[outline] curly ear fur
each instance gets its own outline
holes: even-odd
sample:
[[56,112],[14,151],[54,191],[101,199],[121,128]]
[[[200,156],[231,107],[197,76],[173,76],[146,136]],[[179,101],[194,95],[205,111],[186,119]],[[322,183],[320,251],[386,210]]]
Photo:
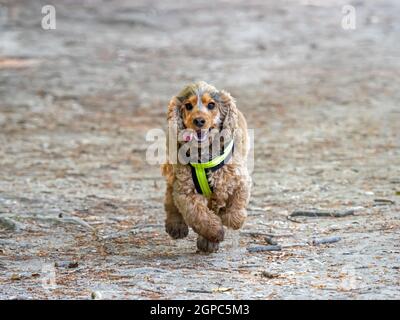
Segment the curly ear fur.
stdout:
[[235,131],[238,127],[238,110],[236,106],[234,98],[226,91],[222,90],[219,95],[219,99],[222,106],[220,110],[222,123],[222,130],[225,131],[230,138],[234,138]]
[[177,97],[173,97],[169,102],[167,115],[168,123],[169,127],[177,126],[175,127],[179,130],[178,131],[183,129],[184,128],[182,116],[180,108],[180,103],[178,98]]
[[[171,159],[171,156],[175,157],[176,151],[178,147],[177,136],[178,132],[184,128],[183,121],[180,109],[180,103],[177,97],[173,97],[170,101],[168,105],[167,117],[168,123],[167,139],[166,144],[167,159],[166,163],[161,166],[162,175],[166,177],[168,184],[172,184],[174,179],[174,170],[172,164],[176,163],[176,159]],[[172,143],[175,145],[170,145]]]

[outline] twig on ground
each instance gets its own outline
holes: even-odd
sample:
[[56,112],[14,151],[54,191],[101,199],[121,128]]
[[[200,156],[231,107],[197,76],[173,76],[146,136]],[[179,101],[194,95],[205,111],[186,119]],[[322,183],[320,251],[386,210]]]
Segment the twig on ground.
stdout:
[[23,228],[21,224],[11,219],[10,217],[18,217],[19,219],[34,220],[57,223],[57,224],[62,223],[67,223],[80,225],[88,229],[93,230],[95,229],[82,219],[77,217],[67,217],[60,215],[61,216],[45,215],[7,215],[7,217],[1,217],[0,219],[3,218],[6,220],[16,223],[19,228]]
[[157,229],[164,227],[164,225],[160,224],[148,224],[144,225],[138,225],[133,227],[130,231],[130,233],[135,234],[140,233],[138,232],[143,232],[152,230]]
[[159,228],[165,226],[162,224],[147,224],[143,225],[139,225],[135,226],[132,228],[133,230],[136,229],[154,228]]
[[249,252],[253,252],[274,251],[279,251],[283,249],[286,249],[296,247],[304,247],[315,246],[323,244],[328,244],[337,242],[341,240],[341,237],[335,236],[331,236],[333,237],[328,237],[317,239],[313,239],[307,242],[276,245],[272,245],[264,246],[266,245],[254,246],[248,247],[247,250]]
[[343,217],[351,215],[354,215],[354,211],[353,209],[340,211],[332,211],[316,210],[312,209],[314,210],[296,210],[292,212],[289,216],[290,217],[296,217],[300,216],[311,217]]
[[19,231],[24,228],[22,224],[8,217],[0,217],[0,227],[2,227],[8,230],[15,231]]
[[295,223],[301,223],[304,221],[300,221],[294,218],[293,218],[289,215],[285,217],[288,219],[286,220],[288,220]]
[[257,252],[274,251],[281,251],[282,247],[279,245],[266,245],[268,246],[262,245],[258,245],[260,246],[252,246],[247,248],[247,251],[251,253]]
[[94,228],[82,219],[77,217],[64,217],[59,220],[63,220],[63,222],[80,225],[88,229],[93,230],[94,230]]
[[33,216],[31,217],[27,217],[28,219],[32,219],[57,223],[65,223],[76,224],[84,227],[91,230],[95,229],[82,219],[77,217],[53,216]]
[[254,231],[241,231],[240,234],[244,236],[248,236],[255,237],[259,236],[270,237],[291,237],[294,235],[292,234],[277,234],[262,232]]
[[210,290],[196,289],[187,289],[186,292],[195,293],[212,293],[214,292]]
[[256,264],[246,264],[248,265],[244,264],[246,265],[239,265],[238,267],[239,269],[250,268],[261,267],[264,265]]
[[248,212],[248,216],[261,216],[264,214],[261,212],[257,211],[253,211],[249,210]]
[[280,246],[283,248],[283,249],[295,247],[307,247],[310,245],[307,243],[292,243],[290,244],[285,244]]
[[394,205],[395,203],[395,201],[388,199],[378,198],[380,199],[374,199],[374,204],[375,206],[384,205]]
[[328,244],[337,242],[341,240],[341,237],[335,236],[331,237],[329,237],[317,239],[314,239],[310,241],[310,244],[315,246],[316,245],[324,244]]

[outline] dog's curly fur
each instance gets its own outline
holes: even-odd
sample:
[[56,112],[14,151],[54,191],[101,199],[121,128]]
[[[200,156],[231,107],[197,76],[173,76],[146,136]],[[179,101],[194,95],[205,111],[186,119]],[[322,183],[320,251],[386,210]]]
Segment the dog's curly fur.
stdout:
[[[172,238],[177,239],[187,237],[190,226],[198,235],[197,246],[200,251],[207,252],[214,252],[218,250],[219,243],[224,239],[224,226],[236,230],[242,227],[247,215],[246,210],[250,195],[251,179],[248,173],[246,164],[249,145],[246,120],[243,115],[237,108],[233,97],[227,92],[223,90],[219,91],[214,87],[202,81],[187,86],[176,96],[171,99],[168,108],[168,126],[177,128],[178,133],[189,128],[194,114],[203,116],[207,121],[206,125],[209,129],[214,128],[225,132],[225,138],[234,139],[234,152],[230,161],[221,168],[211,174],[210,181],[213,187],[213,194],[209,199],[196,191],[192,178],[190,165],[176,162],[169,158],[166,163],[162,165],[162,172],[167,181],[167,185],[164,204],[166,213],[165,227],[167,232]],[[186,104],[191,101],[197,104],[196,99],[202,99],[204,104],[211,100],[215,106],[212,110],[194,107],[190,112],[184,108]],[[180,142],[176,141],[177,146],[173,146],[167,142],[167,151],[174,147],[179,148]]]

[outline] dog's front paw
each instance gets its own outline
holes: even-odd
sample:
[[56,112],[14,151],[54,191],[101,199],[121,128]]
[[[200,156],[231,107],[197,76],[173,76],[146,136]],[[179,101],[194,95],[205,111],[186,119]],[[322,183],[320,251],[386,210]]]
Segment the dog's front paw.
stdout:
[[166,232],[174,239],[180,239],[184,238],[188,235],[189,231],[188,226],[183,222],[166,222],[165,227]]
[[197,247],[200,252],[210,253],[217,252],[219,248],[219,242],[214,242],[210,241],[203,237],[204,236],[199,235],[197,239]]
[[243,210],[239,210],[230,212],[225,212],[220,216],[223,224],[224,225],[231,229],[236,230],[240,229],[243,225],[247,216],[247,213],[245,209],[241,209]]
[[193,225],[192,229],[198,234],[205,238],[211,242],[222,242],[224,239],[225,232],[223,227],[222,225],[219,227],[215,228],[209,227],[208,229],[200,231],[196,226],[195,228]]

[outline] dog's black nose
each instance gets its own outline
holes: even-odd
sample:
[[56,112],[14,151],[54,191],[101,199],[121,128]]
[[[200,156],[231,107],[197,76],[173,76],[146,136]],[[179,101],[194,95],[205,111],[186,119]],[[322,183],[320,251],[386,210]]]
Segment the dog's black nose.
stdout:
[[206,122],[205,119],[201,118],[195,118],[193,121],[194,125],[195,125],[200,128],[204,126],[205,122]]

